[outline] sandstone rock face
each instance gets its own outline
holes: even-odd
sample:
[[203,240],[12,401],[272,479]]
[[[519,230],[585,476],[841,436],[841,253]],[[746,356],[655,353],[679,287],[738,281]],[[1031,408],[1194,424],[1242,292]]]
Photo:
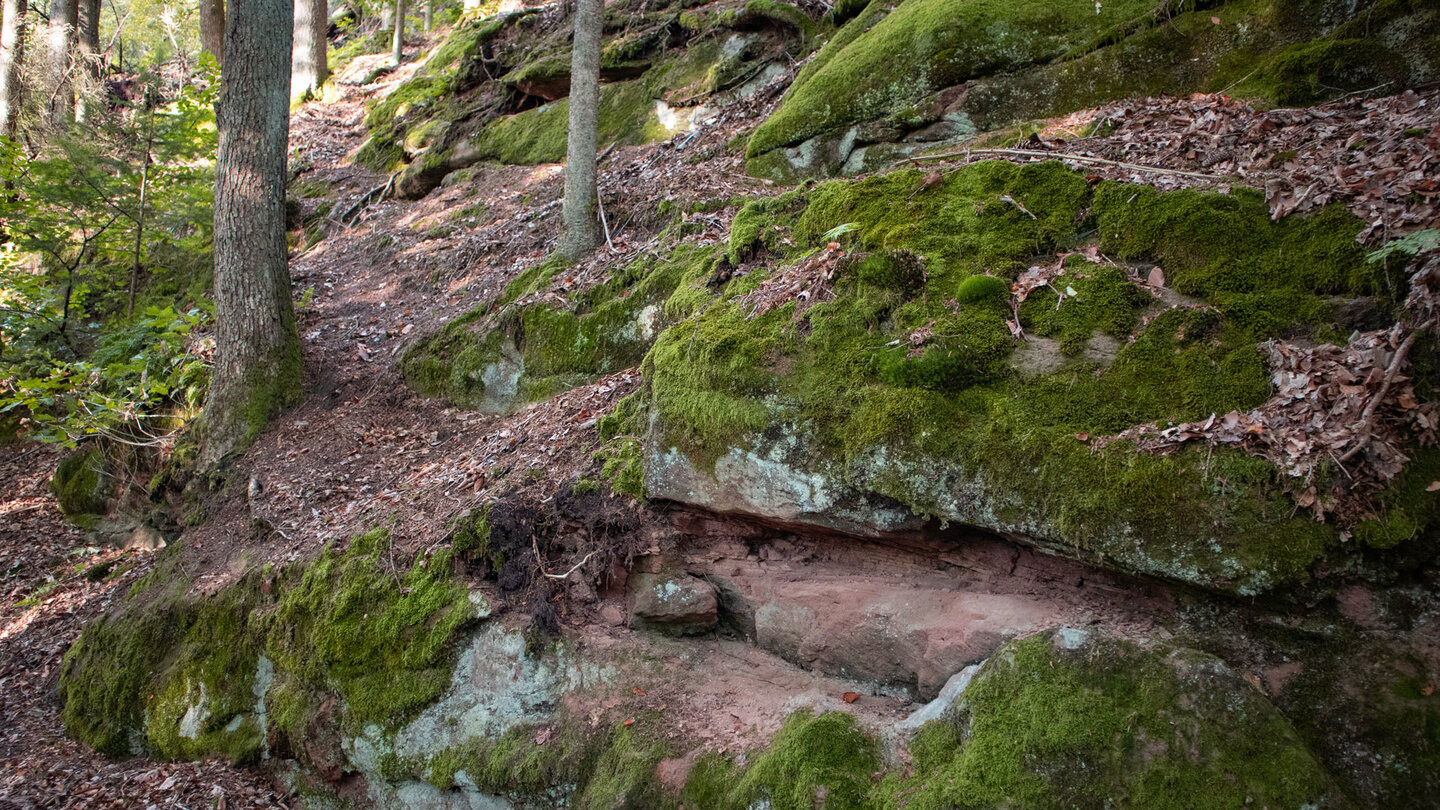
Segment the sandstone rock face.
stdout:
[[630,579],[634,600],[631,621],[632,626],[657,630],[667,634],[681,636],[709,632],[718,625],[716,590],[707,582],[689,575],[639,574]]

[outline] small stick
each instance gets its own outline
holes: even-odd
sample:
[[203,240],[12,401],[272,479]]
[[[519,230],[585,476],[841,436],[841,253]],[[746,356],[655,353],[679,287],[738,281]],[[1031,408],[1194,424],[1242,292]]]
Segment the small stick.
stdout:
[[1357,444],[1341,456],[1339,460],[1342,465],[1368,446],[1370,442],[1375,411],[1385,398],[1416,337],[1431,325],[1427,321],[1409,333],[1399,347],[1386,370],[1381,387],[1362,412],[1358,433],[1359,439]]
[[1216,182],[1227,179],[1221,176],[1154,167],[1068,153],[1018,149],[995,149],[968,149],[963,152],[957,152],[938,155],[921,156],[906,158],[910,161],[944,160],[965,157],[975,154],[984,154],[1071,160],[1078,162],[1113,166],[1138,171],[1188,177]]
[[603,205],[602,196],[597,189],[596,200],[600,218],[606,241],[608,248],[613,252],[615,249],[611,236]]

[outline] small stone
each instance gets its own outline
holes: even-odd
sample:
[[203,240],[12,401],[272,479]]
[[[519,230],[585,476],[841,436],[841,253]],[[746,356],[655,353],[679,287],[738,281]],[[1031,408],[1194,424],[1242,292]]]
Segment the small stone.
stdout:
[[601,619],[608,625],[613,626],[621,626],[625,624],[626,620],[624,612],[618,607],[614,605],[607,605],[601,609],[600,614]]
[[689,575],[668,576],[657,574],[637,574],[631,583],[635,601],[631,619],[632,626],[653,629],[672,635],[692,635],[708,632],[716,627],[718,620],[718,603],[715,590],[709,583]]

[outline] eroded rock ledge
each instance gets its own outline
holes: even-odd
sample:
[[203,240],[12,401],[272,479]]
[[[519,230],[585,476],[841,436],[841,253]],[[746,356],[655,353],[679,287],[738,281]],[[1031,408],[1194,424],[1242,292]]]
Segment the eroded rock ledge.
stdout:
[[1440,612],[1427,586],[1352,591],[1316,607],[1267,610],[1038,553],[994,536],[932,526],[876,539],[688,509],[639,515],[620,539],[642,551],[631,569],[578,573],[542,601],[561,606],[564,628],[556,635],[527,598],[528,586],[506,580],[508,536],[525,516],[547,554],[586,539],[590,495],[566,494],[549,506],[519,504],[474,516],[451,546],[390,571],[384,534],[361,536],[312,563],[249,575],[223,588],[190,589],[180,572],[165,569],[136,588],[117,613],[89,629],[67,658],[62,690],[70,732],[105,750],[178,758],[217,754],[268,769],[318,807],[337,800],[395,808],[616,807],[811,807],[911,807],[918,797],[941,806],[1066,805],[1103,795],[1153,807],[1179,795],[1212,797],[1216,806],[1410,806],[1433,793],[1436,771],[1433,624]]

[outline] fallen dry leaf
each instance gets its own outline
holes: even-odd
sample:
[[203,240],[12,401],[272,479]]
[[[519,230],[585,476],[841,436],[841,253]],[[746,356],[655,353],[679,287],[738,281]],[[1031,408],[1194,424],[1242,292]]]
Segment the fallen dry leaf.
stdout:
[[841,695],[843,701],[848,704],[854,703],[859,699],[861,695],[855,692],[846,692]]

